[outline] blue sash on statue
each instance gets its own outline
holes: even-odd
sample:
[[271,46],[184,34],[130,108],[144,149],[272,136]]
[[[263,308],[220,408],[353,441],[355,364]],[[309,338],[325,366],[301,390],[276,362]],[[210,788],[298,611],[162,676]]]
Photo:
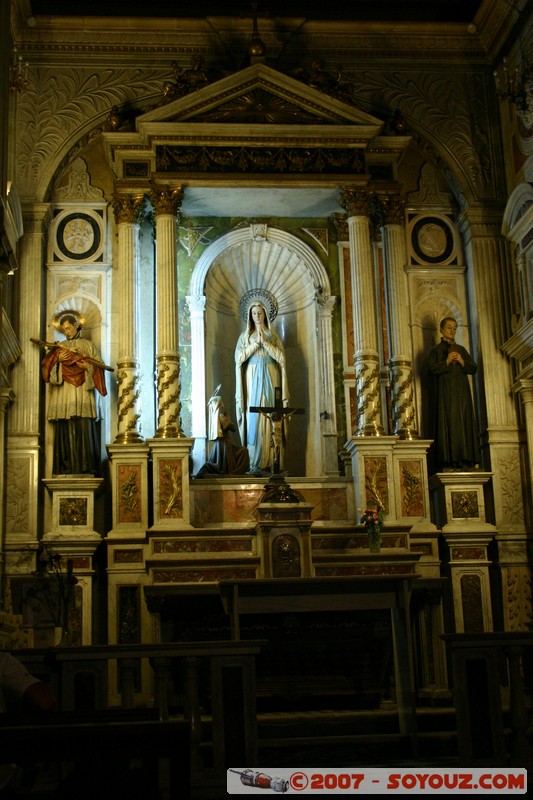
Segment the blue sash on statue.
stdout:
[[[248,361],[248,365],[255,365],[254,375],[252,381],[251,396],[249,402],[249,406],[260,406],[263,395],[268,406],[273,406],[274,402],[274,389],[268,367],[268,363],[276,363],[274,359],[269,355],[262,356],[255,354]],[[247,440],[250,445],[256,445],[256,441],[259,413],[249,413],[248,423]]]

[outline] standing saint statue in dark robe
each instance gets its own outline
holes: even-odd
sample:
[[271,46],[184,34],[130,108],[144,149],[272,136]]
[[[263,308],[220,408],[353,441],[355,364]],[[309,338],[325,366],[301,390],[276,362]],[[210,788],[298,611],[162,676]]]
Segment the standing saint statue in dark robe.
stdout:
[[441,470],[456,470],[467,471],[479,464],[480,458],[477,428],[468,376],[476,373],[477,366],[466,349],[454,341],[458,323],[454,318],[446,317],[440,323],[441,342],[430,349],[428,360],[428,371],[436,378],[436,446],[437,468]]
[[222,399],[218,392],[222,387],[218,386],[208,403],[209,418],[208,423],[208,437],[213,443],[208,459],[195,476],[196,478],[209,477],[220,475],[243,475],[249,470],[249,456],[247,448],[236,445],[231,441],[230,432],[237,430],[232,422],[229,414],[225,409]]

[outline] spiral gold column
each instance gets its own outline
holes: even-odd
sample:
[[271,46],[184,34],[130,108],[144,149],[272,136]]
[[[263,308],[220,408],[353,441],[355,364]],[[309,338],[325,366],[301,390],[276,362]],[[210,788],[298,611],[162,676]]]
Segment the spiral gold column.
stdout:
[[344,189],[339,195],[339,204],[347,210],[351,269],[355,352],[354,351],[355,385],[357,404],[356,436],[379,436],[384,434],[381,421],[380,375],[377,330],[376,298],[374,272],[369,224],[369,205],[373,194],[365,189]]
[[385,271],[385,286],[387,298],[388,325],[390,349],[389,365],[393,432],[403,439],[411,439],[418,438],[415,415],[413,374],[411,352],[408,285],[405,270],[406,258],[404,223],[404,204],[399,197],[390,195],[380,198],[382,214],[382,236]]
[[144,196],[116,195],[113,201],[113,207],[117,228],[118,245],[117,254],[117,314],[120,324],[117,331],[118,349],[117,367],[118,399],[116,444],[138,443],[143,441],[140,431],[139,386],[139,364],[137,354],[137,335],[136,330],[138,299],[137,294],[138,250],[139,222],[145,203]]
[[176,259],[176,232],[178,215],[183,196],[183,189],[179,188],[160,187],[154,186],[150,195],[150,199],[155,212],[156,228],[157,315],[157,338],[156,361],[158,420],[155,438],[178,438],[184,435],[181,427],[180,374],[180,360],[178,348],[177,264]]

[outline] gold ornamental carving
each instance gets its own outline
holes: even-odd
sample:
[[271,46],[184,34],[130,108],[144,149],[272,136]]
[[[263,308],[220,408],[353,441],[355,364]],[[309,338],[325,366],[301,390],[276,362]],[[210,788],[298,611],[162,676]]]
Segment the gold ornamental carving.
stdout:
[[59,500],[59,526],[83,526],[87,525],[87,498],[75,498],[61,497]]
[[386,510],[388,506],[388,495],[386,459],[383,457],[364,458],[366,501],[366,505],[370,507],[379,506]]
[[337,237],[337,241],[349,241],[349,234],[347,216],[346,214],[334,213],[332,216],[332,220],[335,226],[336,230]]
[[402,511],[402,516],[423,516],[423,488],[421,462],[416,460],[408,461],[400,461],[400,484]]
[[182,516],[182,473],[180,460],[173,462],[161,462],[160,467],[160,499],[165,516],[178,517]]
[[451,492],[452,512],[452,517],[455,519],[480,518],[479,505],[477,492],[473,491],[466,491],[462,492]]
[[387,195],[379,197],[380,206],[382,214],[382,224],[385,225],[393,224],[398,225],[403,225],[405,218],[405,201],[396,195]]
[[135,224],[139,222],[144,209],[145,201],[144,196],[119,195],[115,194],[113,198],[112,205],[115,216],[116,224],[124,223]]
[[373,192],[363,189],[346,188],[341,191],[339,195],[339,204],[348,212],[348,217],[365,216],[369,216],[371,202],[373,198]]
[[150,201],[153,207],[156,216],[163,215],[168,215],[177,216],[179,212],[183,198],[183,191],[182,187],[172,188],[165,186],[161,187],[153,186],[150,195]]
[[119,499],[119,522],[139,522],[141,518],[140,499],[140,469],[139,465],[120,465],[118,473]]

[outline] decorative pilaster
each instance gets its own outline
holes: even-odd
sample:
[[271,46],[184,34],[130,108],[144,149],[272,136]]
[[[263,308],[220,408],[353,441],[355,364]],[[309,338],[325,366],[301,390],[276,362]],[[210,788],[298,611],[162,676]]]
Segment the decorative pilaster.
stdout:
[[[504,631],[526,631],[531,630],[533,622],[532,571],[528,539],[520,530],[520,523],[516,532],[508,530],[496,536],[498,547],[498,566],[501,578],[504,624]],[[529,475],[533,475],[533,377],[525,377],[533,374],[533,368],[530,364],[524,371],[524,376],[519,378],[513,388],[520,397],[523,407],[527,441],[527,452]],[[521,330],[520,360],[528,358],[531,351],[531,329],[528,336],[525,326]],[[525,522],[533,513],[530,496],[524,510]]]
[[323,470],[325,475],[339,475],[337,448],[337,435],[335,405],[334,364],[332,341],[332,313],[336,300],[335,296],[327,296],[320,292],[316,293],[318,324],[317,346],[320,362],[319,366],[320,384],[319,390],[320,394],[319,399],[320,424],[323,447]]
[[517,420],[514,396],[510,390],[514,382],[512,363],[504,351],[511,333],[510,322],[504,315],[509,300],[504,294],[507,285],[506,274],[513,269],[509,246],[501,234],[501,215],[495,211],[492,220],[487,208],[479,209],[474,208],[465,210],[460,221],[465,244],[465,251],[469,267],[467,272],[470,296],[475,299],[478,324],[476,330],[478,341],[473,344],[480,357],[479,380],[485,384],[484,401],[487,419],[481,419],[482,446],[489,450],[490,462],[484,454],[482,462],[491,464],[496,525],[499,531],[524,531],[527,479],[523,474],[524,448]]
[[120,195],[115,197],[113,205],[117,226],[118,246],[118,279],[116,289],[117,305],[117,315],[120,321],[117,332],[118,344],[117,374],[118,394],[117,434],[115,440],[116,444],[138,443],[144,441],[140,434],[139,379],[137,328],[138,288],[137,290],[139,221],[146,201],[143,196]]
[[180,375],[180,362],[178,346],[177,264],[176,259],[176,229],[179,210],[183,197],[182,188],[154,187],[149,198],[155,211],[156,227],[157,314],[157,340],[156,363],[158,411],[158,423],[155,438],[176,438],[184,436],[181,426]]
[[[24,221],[24,234],[19,241],[19,270],[18,341],[24,344],[24,357],[17,360],[10,372],[10,383],[15,397],[7,418],[6,526],[5,530],[7,559],[15,569],[20,557],[20,547],[27,549],[29,542],[36,547],[39,534],[39,511],[42,506],[39,502],[39,463],[45,434],[40,426],[41,372],[42,350],[30,344],[29,337],[38,337],[41,330],[40,306],[36,299],[43,296],[44,282],[44,240],[50,209],[49,204],[34,204],[23,209]],[[8,562],[7,573],[11,569]]]
[[393,432],[403,439],[419,438],[416,426],[414,398],[414,387],[410,338],[409,304],[407,278],[404,269],[406,262],[405,237],[403,228],[404,212],[404,203],[396,196],[386,196],[380,199],[383,216],[382,236],[385,270],[385,286],[387,297],[387,306],[390,353],[389,363]]
[[369,223],[369,205],[373,194],[365,190],[345,189],[340,193],[339,202],[348,212],[348,223],[352,287],[352,300],[354,331],[354,341],[355,393],[357,400],[357,411],[356,436],[378,436],[384,433],[381,420],[380,377],[377,332],[377,318],[375,282]]

